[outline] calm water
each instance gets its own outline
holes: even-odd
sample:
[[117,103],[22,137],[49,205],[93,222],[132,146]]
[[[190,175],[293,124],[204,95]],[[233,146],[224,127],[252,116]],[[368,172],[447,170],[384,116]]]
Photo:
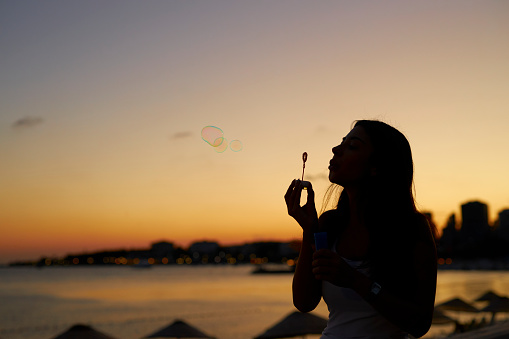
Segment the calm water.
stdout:
[[[84,323],[119,339],[137,339],[146,336],[179,318],[220,339],[242,339],[253,338],[294,310],[291,299],[291,275],[251,275],[252,266],[161,266],[148,269],[137,269],[129,267],[81,267],[63,268],[53,267],[41,269],[27,268],[0,268],[0,338],[5,339],[48,339],[56,336],[75,323]],[[459,297],[471,301],[489,289],[504,295],[509,295],[509,272],[499,271],[440,271],[439,276],[436,301],[439,303],[453,297]],[[452,327],[442,326],[432,326],[430,335],[449,331]],[[327,310],[323,301],[314,313],[326,317]]]

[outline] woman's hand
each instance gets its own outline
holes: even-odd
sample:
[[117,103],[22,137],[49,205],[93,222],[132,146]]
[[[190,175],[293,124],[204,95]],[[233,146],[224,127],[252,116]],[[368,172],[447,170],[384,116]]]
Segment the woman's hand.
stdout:
[[336,253],[328,249],[322,249],[315,252],[313,256],[312,271],[316,279],[327,281],[335,285],[342,287],[352,288],[354,284],[355,274],[358,272],[349,265]]
[[294,218],[304,230],[306,232],[312,233],[317,231],[318,225],[318,218],[314,200],[314,191],[310,182],[307,188],[307,200],[305,205],[300,206],[301,195],[303,187],[301,180],[293,180],[288,189],[284,197],[287,206],[288,214]]

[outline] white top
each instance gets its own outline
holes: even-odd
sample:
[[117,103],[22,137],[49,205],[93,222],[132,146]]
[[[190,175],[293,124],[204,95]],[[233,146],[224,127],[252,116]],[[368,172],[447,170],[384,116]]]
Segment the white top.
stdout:
[[[383,339],[390,338],[399,339],[408,338],[407,334],[387,320],[381,315],[366,301],[352,289],[348,288],[339,287],[323,280],[322,287],[322,292],[323,298],[327,305],[329,310],[329,317],[327,325],[322,334],[321,339],[335,339],[358,338]],[[349,265],[365,275],[369,276],[369,266],[367,262],[350,260],[343,258]]]

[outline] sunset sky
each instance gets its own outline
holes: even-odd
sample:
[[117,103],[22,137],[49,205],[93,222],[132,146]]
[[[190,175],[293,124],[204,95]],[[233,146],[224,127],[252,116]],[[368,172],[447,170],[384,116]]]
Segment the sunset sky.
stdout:
[[[283,196],[291,180],[301,175],[301,152],[309,152],[305,176],[315,187],[318,208],[328,185],[327,169],[332,147],[338,144],[356,119],[380,119],[400,129],[409,139],[414,154],[416,199],[421,210],[430,211],[440,229],[453,212],[460,219],[460,204],[477,199],[488,204],[491,223],[509,206],[509,1],[303,1],[299,0],[259,1],[72,1],[0,1],[0,6],[0,263],[105,249],[148,247],[152,241],[167,240],[186,247],[193,240],[213,240],[225,244],[259,240],[289,240],[300,236],[299,226],[287,214]],[[241,140],[243,150],[218,153],[201,138],[200,131],[208,124],[222,128],[226,140]]]

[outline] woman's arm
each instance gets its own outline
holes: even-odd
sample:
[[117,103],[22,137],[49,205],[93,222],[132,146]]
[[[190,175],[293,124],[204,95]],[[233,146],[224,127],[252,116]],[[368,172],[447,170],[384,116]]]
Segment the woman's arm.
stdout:
[[301,312],[309,312],[315,309],[319,303],[322,295],[321,286],[321,281],[316,279],[312,272],[313,250],[312,244],[313,242],[313,234],[304,231],[302,244],[296,268],[293,279],[292,288],[294,306]]
[[292,285],[293,301],[296,308],[302,312],[309,312],[315,309],[321,299],[321,282],[316,279],[312,272],[312,265],[314,234],[318,229],[318,219],[314,201],[314,193],[311,183],[307,190],[307,201],[304,206],[300,206],[302,187],[300,180],[294,180],[290,185],[285,195],[285,201],[287,205],[288,214],[294,218],[302,228],[303,232],[303,240]]
[[413,253],[413,266],[416,279],[409,279],[407,283],[412,285],[414,292],[410,298],[388,291],[382,286],[379,294],[374,299],[370,292],[374,281],[361,273],[357,272],[354,276],[353,284],[353,289],[368,301],[378,312],[392,323],[415,337],[420,337],[427,333],[431,325],[434,307],[436,287],[437,267],[436,249],[434,243],[426,242],[417,243]]

